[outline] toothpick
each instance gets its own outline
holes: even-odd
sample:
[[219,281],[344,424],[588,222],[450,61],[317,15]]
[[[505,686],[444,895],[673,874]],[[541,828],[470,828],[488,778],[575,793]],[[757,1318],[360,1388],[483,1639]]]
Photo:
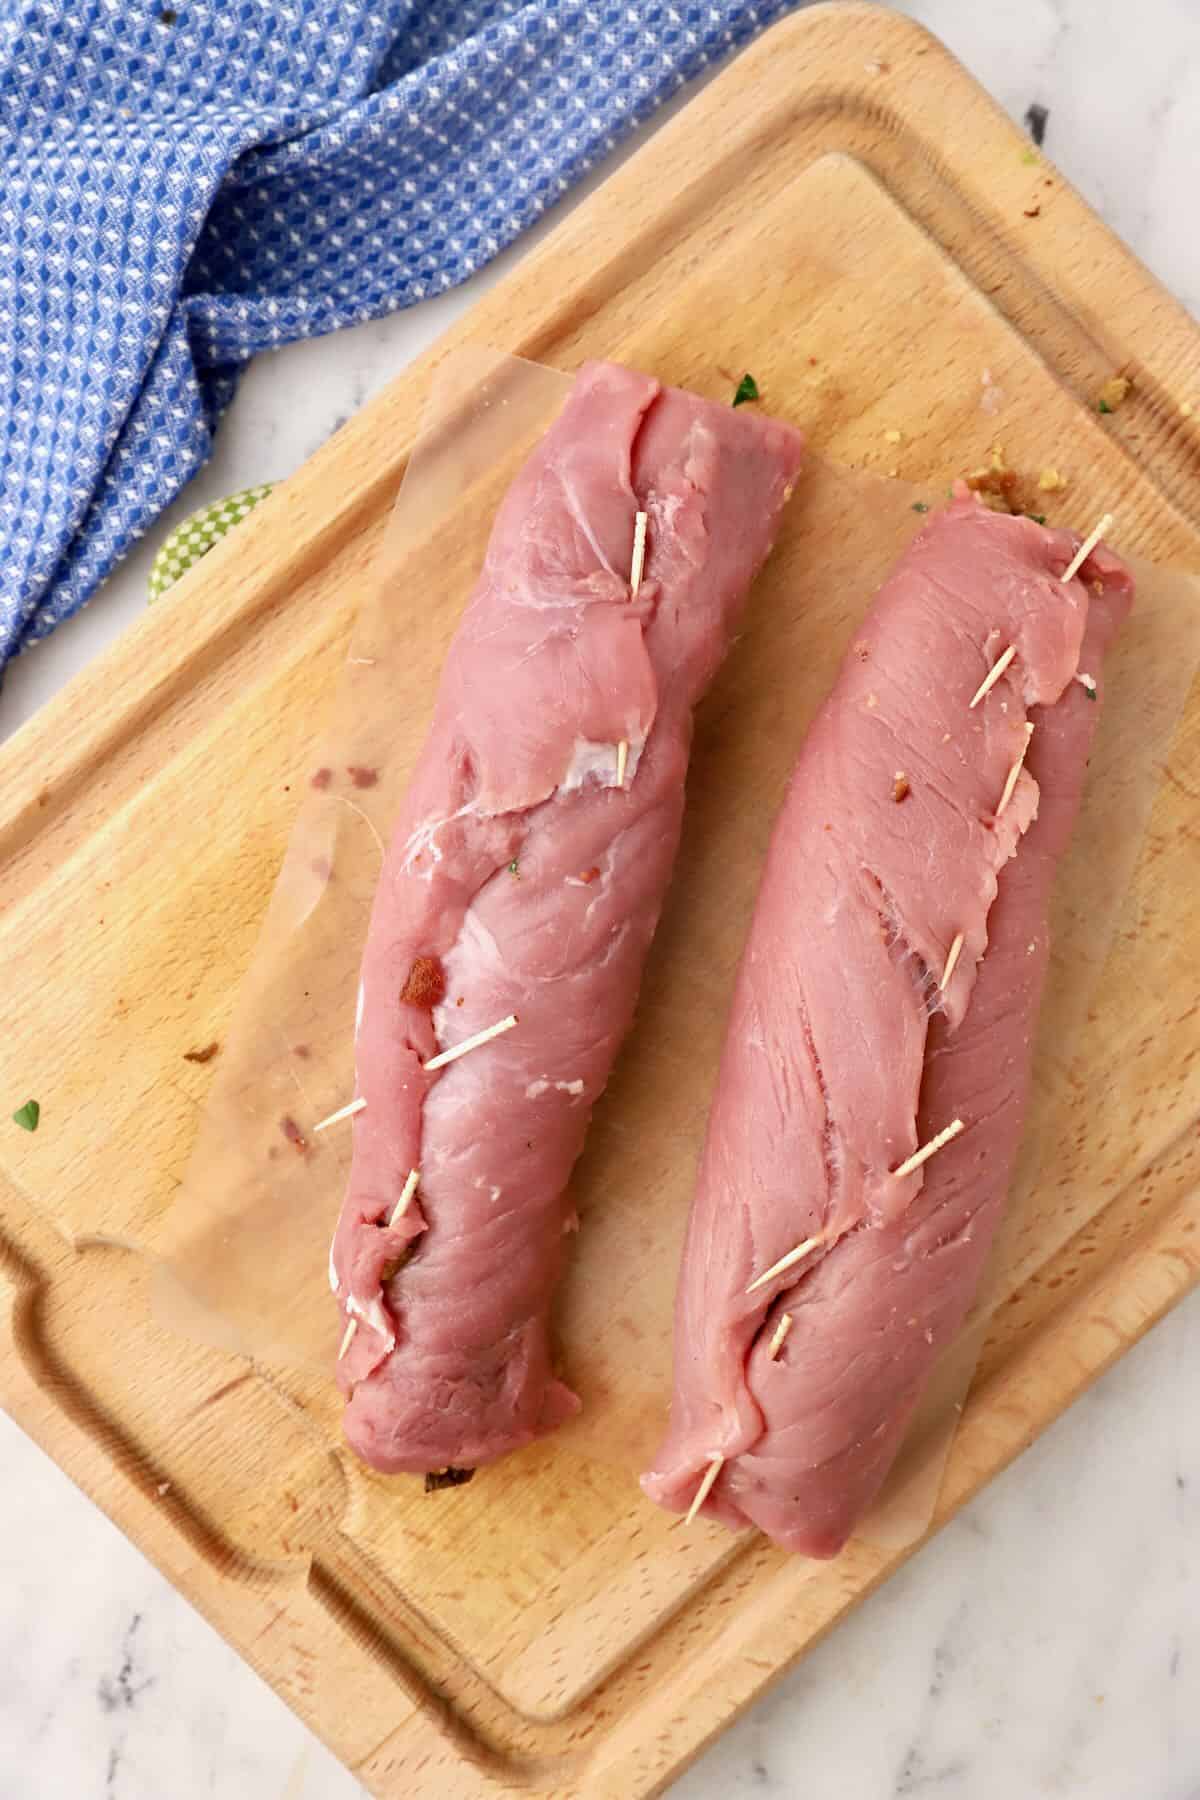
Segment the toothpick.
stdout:
[[753,1281],[746,1291],[748,1296],[800,1261],[812,1250],[824,1242],[824,1236],[819,1234],[803,1241],[783,1256],[765,1272]]
[[341,1361],[347,1353],[357,1332],[359,1323],[357,1317],[352,1317],[347,1326],[337,1360]]
[[912,1173],[946,1144],[956,1137],[964,1128],[964,1123],[961,1118],[957,1118],[892,1172],[894,1177],[901,1178]]
[[685,1519],[685,1524],[691,1525],[710,1493],[725,1461],[725,1457],[719,1453],[712,1453],[709,1458],[709,1466],[702,1478]]
[[[631,594],[635,599],[639,591],[643,575],[648,514],[639,510],[635,515],[634,536],[630,578]],[[617,747],[617,771],[616,786],[624,788],[629,747],[628,740],[621,740]]]
[[954,938],[950,946],[939,982],[939,988],[944,992],[957,964],[964,942],[964,934],[960,931]]
[[648,516],[646,512],[638,511],[635,516],[635,522],[630,581],[632,596],[636,598],[639,591],[643,574]]
[[1000,656],[980,685],[969,703],[969,709],[974,709],[1002,676],[1015,657],[1016,651],[1015,646],[1009,646]]
[[322,1131],[332,1125],[365,1109],[368,1103],[360,1096],[327,1117],[313,1127],[314,1134]]
[[423,1067],[428,1073],[437,1070],[515,1027],[519,1022],[518,1015],[512,1014],[495,1024],[471,1036],[454,1046],[440,1053],[424,1063]]
[[389,1228],[393,1228],[406,1211],[416,1190],[419,1180],[419,1169],[413,1168],[409,1172],[400,1195],[398,1202],[388,1222]]
[[995,816],[999,818],[1012,797],[1034,730],[1033,724],[1027,722],[1024,727],[1025,735],[1025,742],[1008,773]]
[[776,1359],[790,1330],[793,1316],[785,1311],[781,1316],[779,1322],[771,1340],[768,1351],[768,1360]]
[[1106,512],[1081,544],[1060,579],[1065,584],[1073,578],[1096,546],[1113,525],[1113,515]]

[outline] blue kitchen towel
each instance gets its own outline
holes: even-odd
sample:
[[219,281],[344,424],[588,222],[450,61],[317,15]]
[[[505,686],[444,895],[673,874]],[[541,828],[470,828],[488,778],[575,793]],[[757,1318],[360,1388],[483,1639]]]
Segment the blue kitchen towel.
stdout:
[[0,663],[74,612],[206,458],[241,367],[258,351],[387,313],[458,283],[491,258],[676,87],[784,13],[796,0],[708,0],[708,4],[592,4],[558,0],[181,0],[0,0]]

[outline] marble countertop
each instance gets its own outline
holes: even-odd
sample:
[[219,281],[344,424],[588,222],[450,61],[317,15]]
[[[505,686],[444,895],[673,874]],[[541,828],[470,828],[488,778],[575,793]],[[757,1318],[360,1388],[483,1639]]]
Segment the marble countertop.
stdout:
[[[1016,1464],[714,1746],[673,1789],[673,1800],[759,1795],[868,1800],[929,1794],[947,1800],[1069,1796],[1084,1800],[1200,1800],[1200,1406],[1200,1293],[1180,1307]],[[121,1535],[7,1419],[0,1418],[0,1800],[103,1796],[110,1800],[353,1800],[361,1788]],[[1033,101],[1049,107],[1045,151],[1194,315],[1200,316],[1200,240],[1194,188],[1200,165],[1200,4],[1195,0],[990,0],[916,0],[901,8],[934,29],[1018,120]],[[529,238],[462,290],[390,319],[283,351],[253,366],[221,431],[214,460],[87,610],[13,667],[0,697],[0,737],[13,730],[142,611],[150,556],[171,526],[202,502],[292,470],[529,247]]]

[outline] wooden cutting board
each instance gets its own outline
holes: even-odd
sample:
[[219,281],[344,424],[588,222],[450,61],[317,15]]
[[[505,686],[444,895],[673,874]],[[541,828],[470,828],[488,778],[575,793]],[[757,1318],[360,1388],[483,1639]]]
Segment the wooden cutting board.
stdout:
[[[6,977],[0,1117],[33,1093],[44,1109],[36,1137],[0,1125],[0,1399],[379,1796],[649,1795],[908,1553],[857,1542],[833,1565],[814,1567],[705,1525],[690,1534],[556,1440],[515,1458],[431,1511],[356,1465],[338,1446],[326,1386],[192,1345],[152,1322],[145,1257],[180,1182],[214,1066],[184,1056],[224,1038],[434,372],[454,345],[483,343],[570,370],[586,355],[612,356],[720,398],[749,368],[769,401],[837,461],[940,486],[1000,441],[1013,468],[1059,467],[1071,484],[1045,510],[1074,523],[1117,509],[1122,547],[1200,569],[1200,334],[932,38],[893,13],[847,4],[812,8],[770,31],[413,367],[192,572],[175,593],[0,753],[0,953]],[[1200,872],[1200,708],[1190,703],[1164,766],[1114,957],[1154,944],[1143,992],[1091,1020],[1106,1085],[1079,1098],[1090,1190],[1054,1198],[1063,1247],[1019,1281],[992,1319],[934,1516],[945,1520],[1198,1279],[1196,882]],[[737,735],[736,673],[700,721],[697,779]],[[757,631],[786,603],[786,542],[754,600]],[[1116,369],[1135,379],[1119,411],[1100,416],[1095,397]],[[711,1070],[696,1069],[692,1111],[702,1119]],[[619,1072],[612,1107],[637,1102]],[[674,907],[687,906],[688,846]]]

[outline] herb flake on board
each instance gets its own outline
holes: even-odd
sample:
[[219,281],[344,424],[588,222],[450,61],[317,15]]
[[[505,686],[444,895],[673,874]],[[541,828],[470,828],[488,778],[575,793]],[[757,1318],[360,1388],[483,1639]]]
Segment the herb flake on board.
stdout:
[[30,1099],[14,1112],[12,1116],[13,1122],[26,1131],[32,1133],[37,1131],[40,1119],[40,1103],[35,1099]]
[[751,374],[745,373],[739,382],[732,401],[734,409],[744,403],[758,401],[760,397],[760,392],[755,378]]

